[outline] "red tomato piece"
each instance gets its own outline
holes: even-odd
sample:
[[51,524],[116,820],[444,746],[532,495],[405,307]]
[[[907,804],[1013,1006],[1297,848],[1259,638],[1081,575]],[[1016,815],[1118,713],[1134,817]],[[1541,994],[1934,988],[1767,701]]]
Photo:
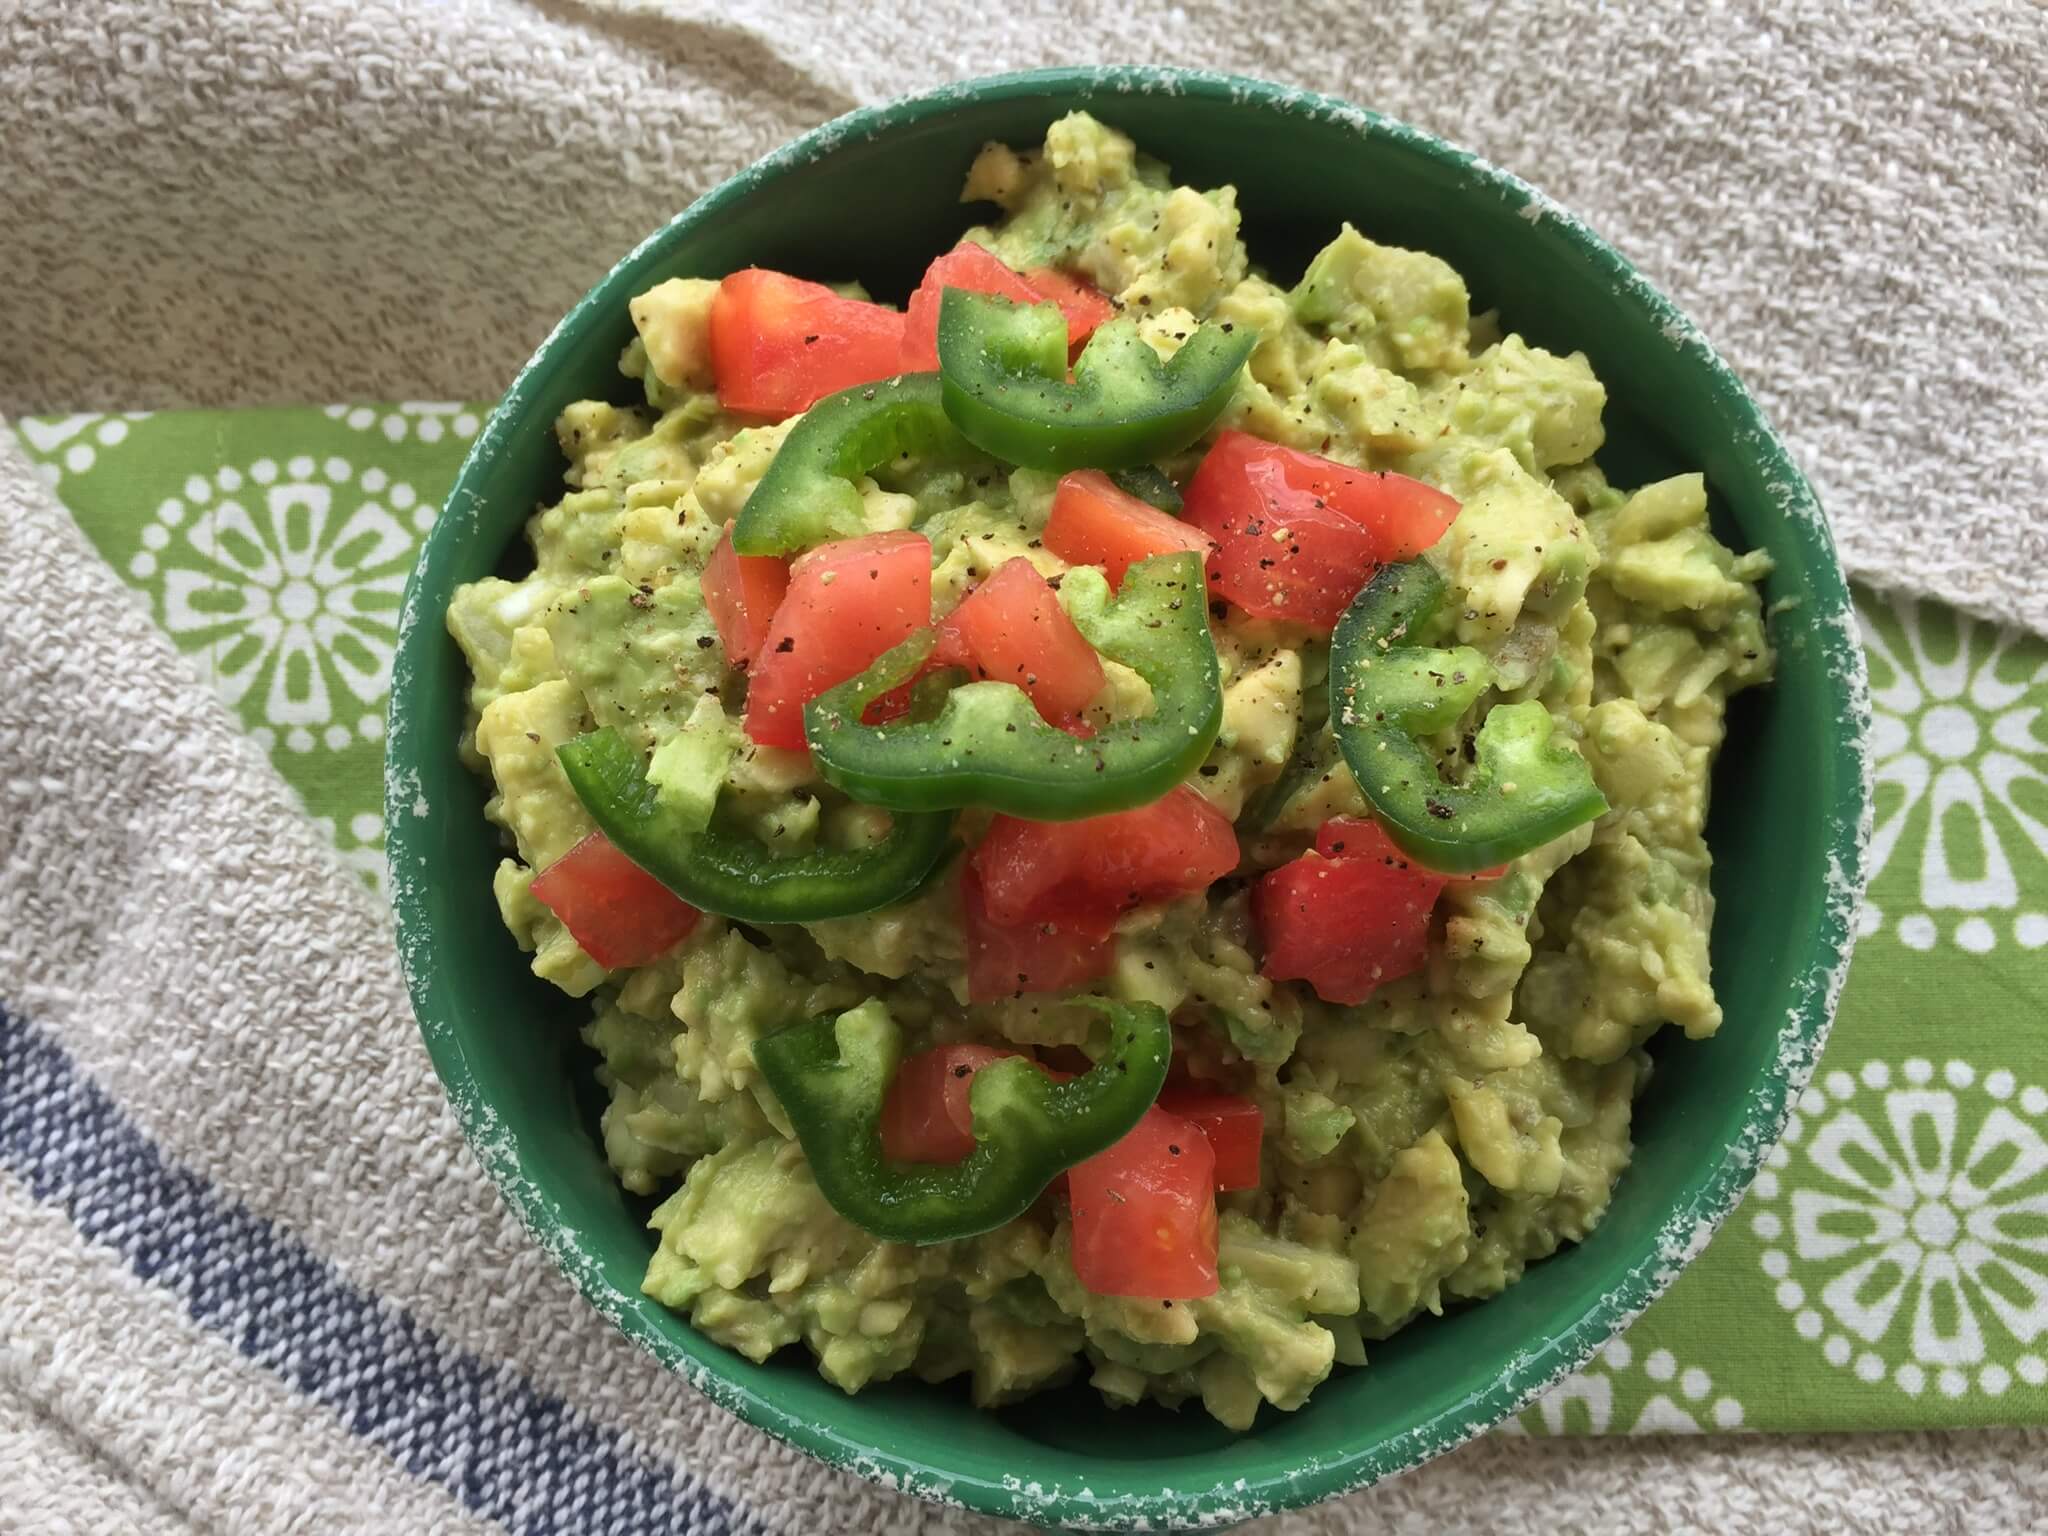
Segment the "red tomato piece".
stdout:
[[1235,867],[1240,853],[1232,821],[1185,784],[1150,805],[1070,822],[1041,822],[998,815],[970,860],[984,882],[989,914],[1005,925],[1060,918],[1106,930],[1121,913],[1146,902],[1200,891]]
[[922,1163],[958,1163],[974,1149],[970,1092],[974,1072],[998,1059],[1023,1054],[1017,1050],[969,1044],[939,1046],[902,1061],[885,1097],[880,1126],[884,1156],[894,1161]]
[[1258,1105],[1245,1097],[1186,1081],[1170,1081],[1160,1097],[1158,1106],[1193,1123],[1210,1142],[1215,1162],[1215,1186],[1219,1191],[1257,1188],[1261,1181],[1261,1147],[1264,1117]]
[[747,268],[723,279],[709,317],[712,356],[720,403],[735,412],[780,418],[803,411],[828,394],[893,376],[901,371],[905,315],[885,306],[842,297],[823,285],[765,269]]
[[1105,675],[1098,655],[1068,616],[1051,585],[1025,556],[1015,556],[1002,565],[959,603],[943,624],[931,659],[939,665],[965,665],[977,679],[1013,683],[1023,689],[1048,723],[1071,725],[1104,685]]
[[791,567],[787,592],[775,611],[752,669],[746,712],[746,732],[756,743],[787,748],[804,747],[803,705],[864,669],[884,652],[930,622],[931,549],[927,538],[901,530],[823,544],[798,558]]
[[789,562],[776,556],[739,556],[733,548],[731,526],[729,522],[701,577],[703,597],[730,663],[745,668],[760,651],[773,617],[786,594],[789,582]]
[[997,296],[1028,304],[1043,303],[1049,298],[985,247],[968,241],[934,260],[905,308],[906,325],[901,357],[901,371],[929,371],[939,368],[936,338],[939,311],[944,289],[950,287]]
[[1435,544],[1457,515],[1456,499],[1415,479],[1390,472],[1367,472],[1231,430],[1219,435],[1185,491],[1184,518],[1214,536],[1220,547],[1209,564],[1210,588],[1256,616],[1292,619],[1322,630],[1331,629],[1356,593],[1381,565],[1410,558]]
[[[1395,844],[1377,821],[1369,818],[1334,817],[1325,821],[1319,829],[1315,845],[1316,851],[1327,858],[1353,857],[1374,858],[1412,868],[1428,876],[1440,874],[1419,863]],[[1463,875],[1442,874],[1443,881],[1482,881],[1496,879],[1507,873],[1509,866],[1504,864]]]
[[1040,296],[1059,305],[1068,323],[1070,352],[1077,353],[1096,329],[1116,314],[1116,307],[1109,298],[1084,280],[1055,267],[1041,266],[1029,270],[1024,278]]
[[1425,961],[1431,910],[1448,877],[1410,864],[1375,823],[1337,817],[1320,829],[1318,850],[1340,849],[1336,857],[1324,851],[1310,852],[1262,877],[1253,893],[1253,917],[1266,947],[1263,974],[1274,980],[1303,979],[1325,1000],[1343,1005],[1363,1002],[1378,986],[1419,970]]
[[1071,1256],[1077,1278],[1092,1294],[1188,1300],[1214,1294],[1218,1287],[1217,1255],[1218,1221],[1215,1199],[1216,1159],[1208,1140],[1193,1122],[1155,1106],[1116,1144],[1067,1171],[1071,1212]]
[[994,921],[988,911],[981,879],[971,866],[962,873],[961,886],[970,1003],[990,1002],[1005,997],[1064,990],[1101,979],[1113,965],[1115,946],[1108,926],[1054,919],[1003,925]]
[[[933,646],[919,674],[920,678],[932,672],[948,668],[974,669],[975,660],[966,638],[950,616],[939,622]],[[906,684],[877,699],[871,711],[897,693],[906,694],[905,710],[908,706],[907,694],[911,685]]]
[[1108,299],[1086,283],[1052,267],[1035,268],[1030,274],[1020,274],[987,249],[969,241],[933,261],[906,306],[901,371],[928,371],[938,368],[936,332],[943,291],[949,287],[1003,297],[1019,303],[1056,303],[1068,323],[1070,356],[1077,353],[1095,329],[1116,312]]
[[910,712],[915,679],[910,683],[903,684],[884,693],[871,702],[862,715],[862,723],[869,725],[882,725],[901,718]]
[[530,892],[561,920],[584,953],[610,971],[653,963],[690,933],[702,915],[633,862],[600,832],[593,831],[533,879]]
[[1377,821],[1370,817],[1330,817],[1319,827],[1315,841],[1315,851],[1327,858],[1373,858],[1406,866],[1413,863],[1396,845]]
[[1151,556],[1191,550],[1210,556],[1219,548],[1215,537],[1124,492],[1101,470],[1071,472],[1060,479],[1043,539],[1046,548],[1070,564],[1100,565],[1114,588],[1120,585],[1129,565]]

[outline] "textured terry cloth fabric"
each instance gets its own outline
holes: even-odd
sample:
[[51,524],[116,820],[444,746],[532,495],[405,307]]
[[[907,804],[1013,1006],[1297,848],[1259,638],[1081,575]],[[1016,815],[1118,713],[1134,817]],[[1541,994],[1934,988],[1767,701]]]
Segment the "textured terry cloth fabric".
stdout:
[[0,412],[490,395],[611,261],[704,189],[795,133],[847,108],[977,73],[1079,62],[1145,61],[1235,70],[1329,91],[1438,132],[1527,177],[1612,240],[1689,312],[1754,387],[1816,481],[1853,574],[2048,629],[2048,64],[2048,10],[2032,0],[1746,0],[1562,7],[1548,0],[1118,4],[1106,0],[810,4],[746,0],[209,0],[17,0],[0,10],[0,157],[7,197],[0,261],[16,296],[0,302]]
[[[0,437],[0,799],[0,1293],[0,1533],[116,1530],[605,1533],[995,1532],[994,1522],[913,1502],[816,1465],[723,1414],[612,1333],[518,1229],[473,1162],[423,1058],[376,895],[303,814],[256,744],[94,552],[2,430]],[[2048,1436],[1986,1433],[1549,1442],[1491,1436],[1375,1491],[1254,1525],[1259,1534],[1548,1528],[1593,1532],[2030,1529],[2048,1507]]]

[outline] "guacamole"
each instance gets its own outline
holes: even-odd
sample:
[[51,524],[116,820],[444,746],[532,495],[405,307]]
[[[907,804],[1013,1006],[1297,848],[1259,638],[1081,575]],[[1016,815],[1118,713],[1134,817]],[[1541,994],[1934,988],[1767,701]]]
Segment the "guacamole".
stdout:
[[[1184,187],[1116,130],[1078,112],[1051,125],[1041,148],[985,148],[962,193],[991,217],[962,236],[1081,326],[1119,316],[1163,362],[1207,328],[1251,348],[1216,420],[1125,486],[1162,505],[1120,523],[1168,542],[1193,520],[1220,444],[1274,445],[1431,516],[1419,558],[1444,589],[1424,654],[1463,658],[1421,740],[1456,780],[1488,715],[1530,702],[1605,811],[1484,871],[1429,874],[1411,904],[1362,921],[1385,940],[1362,979],[1338,981],[1313,896],[1288,908],[1269,882],[1349,870],[1342,841],[1369,831],[1376,809],[1340,739],[1353,706],[1333,675],[1331,619],[1372,566],[1356,568],[1327,604],[1228,596],[1232,551],[1259,567],[1258,536],[1294,559],[1290,530],[1250,524],[1180,546],[1208,556],[1207,616],[1221,706],[1211,745],[1170,797],[1116,815],[1181,817],[1128,835],[1061,834],[1068,901],[1083,862],[1223,837],[1194,889],[1152,864],[1065,951],[1020,962],[999,996],[974,975],[995,934],[1081,933],[1063,914],[1004,930],[992,847],[1035,846],[1030,820],[955,805],[938,862],[880,909],[785,923],[700,915],[629,865],[608,868],[604,910],[630,925],[665,901],[675,926],[614,949],[565,921],[546,872],[605,841],[557,750],[610,727],[645,766],[675,826],[721,829],[773,861],[872,848],[888,819],[825,773],[796,723],[763,731],[769,689],[793,689],[787,722],[848,670],[788,681],[794,604],[815,624],[865,622],[873,564],[830,579],[732,552],[730,531],[805,417],[777,397],[794,365],[724,334],[719,282],[674,278],[636,298],[622,368],[644,401],[574,404],[557,421],[567,492],[530,520],[531,569],[463,587],[446,619],[473,672],[468,754],[507,844],[492,896],[536,974],[591,1007],[583,1034],[605,1094],[604,1155],[659,1237],[644,1290],[751,1360],[800,1343],[845,1391],[897,1377],[964,1382],[982,1407],[1081,1379],[1114,1404],[1199,1402],[1227,1426],[1302,1405],[1318,1382],[1420,1316],[1489,1297],[1599,1222],[1627,1162],[1648,1037],[1667,1023],[1702,1039],[1722,1024],[1709,972],[1708,785],[1730,695],[1771,675],[1757,584],[1769,561],[1718,542],[1698,473],[1622,490],[1598,468],[1605,390],[1582,354],[1556,355],[1505,331],[1443,260],[1343,227],[1290,288],[1258,266],[1241,238],[1234,190]],[[840,1214],[819,1186],[802,1132],[755,1059],[758,1042],[822,1016],[889,1022],[905,1062],[1019,1051],[1065,1074],[1103,1052],[1101,1016],[1076,997],[1154,1005],[1173,1021],[1173,1078],[1236,1105],[1253,1141],[1215,1142],[1216,1191],[1195,1215],[1207,1281],[1166,1296],[1092,1281],[1080,1162],[1014,1220],[944,1242],[883,1242]],[[856,477],[843,530],[929,570],[929,607],[905,622],[944,621],[1000,573],[1049,625],[1077,619],[1091,640],[1061,672],[1084,686],[1057,709],[1024,662],[1005,672],[957,631],[975,690],[1019,690],[1082,751],[1153,709],[1158,688],[1093,640],[1122,558],[1064,559],[1047,535],[1070,474],[915,444]],[[903,327],[856,290],[788,289],[825,320],[796,339],[827,368],[884,367]],[[1390,844],[1371,879],[1423,876]],[[1284,945],[1315,952],[1290,973]]]

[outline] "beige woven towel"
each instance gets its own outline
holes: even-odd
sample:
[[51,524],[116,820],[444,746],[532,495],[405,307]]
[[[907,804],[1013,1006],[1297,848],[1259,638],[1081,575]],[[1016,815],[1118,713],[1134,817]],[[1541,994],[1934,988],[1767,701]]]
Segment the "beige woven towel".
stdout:
[[1291,0],[1136,6],[1109,0],[774,5],[770,0],[485,0],[431,5],[382,0],[16,0],[0,9],[0,266],[13,290],[0,305],[0,411],[494,394],[566,306],[641,235],[747,160],[840,110],[966,75],[1058,63],[1143,60],[1242,70],[1335,92],[1444,134],[1519,172],[1589,219],[1681,302],[1758,391],[1820,488],[1852,571],[2048,631],[2048,9],[2033,0],[1747,0],[1563,7],[1548,0],[1399,0],[1371,5]]

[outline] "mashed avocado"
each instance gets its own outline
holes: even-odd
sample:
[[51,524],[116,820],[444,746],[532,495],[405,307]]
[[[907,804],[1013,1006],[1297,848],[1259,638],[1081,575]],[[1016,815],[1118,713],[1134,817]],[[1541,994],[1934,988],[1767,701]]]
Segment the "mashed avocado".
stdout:
[[[1730,694],[1770,676],[1757,586],[1768,561],[1716,541],[1700,475],[1616,490],[1596,467],[1606,393],[1582,354],[1552,355],[1473,312],[1460,275],[1434,255],[1387,247],[1347,224],[1289,289],[1252,264],[1232,190],[1182,187],[1122,134],[1074,113],[1029,152],[991,145],[972,165],[963,195],[1001,215],[966,234],[1020,271],[1055,265],[1098,287],[1164,356],[1202,319],[1254,331],[1257,347],[1221,424],[1362,468],[1396,470],[1452,493],[1463,510],[1428,557],[1449,581],[1447,644],[1475,647],[1490,666],[1494,701],[1540,700],[1587,761],[1611,810],[1482,883],[1452,882],[1437,904],[1427,964],[1349,1007],[1263,976],[1243,879],[1125,916],[1104,993],[1170,1010],[1185,1053],[1235,1072],[1265,1113],[1262,1187],[1220,1196],[1217,1293],[1180,1304],[1093,1295],[1075,1277],[1067,1215],[1056,1200],[983,1237],[918,1248],[876,1241],[826,1203],[752,1054],[755,1040],[798,1019],[878,1000],[915,1050],[950,1041],[1053,1048],[1086,1043],[1089,1017],[1054,994],[968,1005],[957,861],[912,900],[865,917],[749,928],[709,916],[655,965],[608,973],[529,889],[591,827],[553,748],[595,726],[617,725],[672,783],[789,851],[859,841],[865,812],[815,778],[808,755],[750,744],[738,728],[745,680],[727,664],[699,582],[713,548],[790,431],[728,416],[714,394],[708,330],[716,283],[673,279],[633,300],[638,339],[621,360],[645,404],[575,404],[558,422],[568,492],[530,521],[531,571],[462,588],[447,619],[472,668],[470,753],[507,846],[492,891],[536,973],[593,1006],[584,1034],[606,1094],[603,1147],[624,1188],[651,1199],[659,1242],[644,1289],[751,1359],[800,1342],[846,1391],[895,1376],[966,1380],[980,1405],[1083,1379],[1114,1402],[1197,1400],[1226,1425],[1247,1426],[1262,1403],[1294,1409],[1330,1371],[1420,1315],[1489,1296],[1599,1221],[1629,1157],[1631,1108],[1649,1070],[1644,1041],[1666,1022],[1699,1039],[1721,1025],[1709,971],[1708,784]],[[1224,725],[1209,758],[1187,782],[1237,823],[1247,876],[1294,858],[1328,817],[1369,813],[1328,727],[1326,639],[1216,605]],[[868,530],[917,529],[931,541],[935,614],[1019,554],[1051,577],[1066,567],[1041,544],[1057,477],[993,464],[905,462],[860,485]],[[1112,665],[1101,706],[1142,710],[1146,684]],[[1164,468],[1184,483],[1201,446]]]

